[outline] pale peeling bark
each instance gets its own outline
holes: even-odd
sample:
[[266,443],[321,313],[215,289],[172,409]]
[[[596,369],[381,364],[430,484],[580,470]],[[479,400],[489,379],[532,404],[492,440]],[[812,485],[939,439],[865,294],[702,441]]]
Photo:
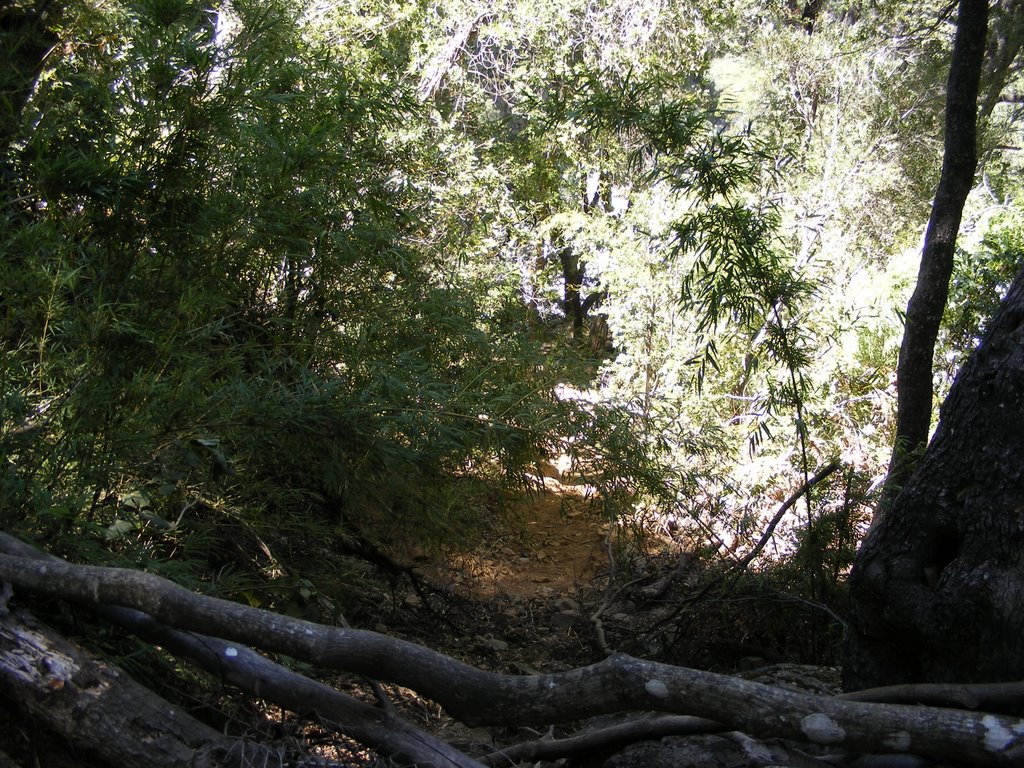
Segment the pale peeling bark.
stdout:
[[523,725],[579,719],[598,714],[632,710],[649,710],[701,716],[755,736],[790,738],[849,750],[901,752],[957,760],[979,765],[1012,765],[1024,762],[1024,719],[963,711],[853,702],[792,692],[722,675],[651,662],[617,654],[595,665],[558,674],[517,676],[486,672],[416,644],[365,631],[322,626],[190,592],[151,574],[108,568],[67,565],[0,554],[0,579],[14,584],[18,593],[35,592],[93,604],[129,606],[169,626],[194,630],[297,657],[313,663],[400,684],[440,703],[451,715],[471,725]]
[[217,768],[244,764],[238,751],[232,757],[233,742],[146,689],[117,669],[83,652],[49,628],[24,615],[9,613],[0,616],[0,688],[5,696],[49,728],[79,748],[94,753],[114,765],[160,768]]

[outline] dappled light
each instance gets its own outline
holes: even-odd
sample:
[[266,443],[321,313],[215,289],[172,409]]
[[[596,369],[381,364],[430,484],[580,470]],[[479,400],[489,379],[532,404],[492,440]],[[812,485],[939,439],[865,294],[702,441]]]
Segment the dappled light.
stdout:
[[228,0],[10,0],[0,17],[0,765],[180,767],[271,765],[587,767],[1021,764],[1022,621],[1020,308],[1024,262],[1024,11],[1019,0],[728,3],[639,0]]

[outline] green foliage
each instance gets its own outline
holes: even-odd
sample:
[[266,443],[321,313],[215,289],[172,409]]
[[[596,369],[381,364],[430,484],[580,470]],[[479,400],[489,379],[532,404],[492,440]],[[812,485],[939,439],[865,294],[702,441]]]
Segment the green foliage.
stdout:
[[[471,540],[503,488],[527,486],[536,461],[566,454],[622,528],[735,554],[759,539],[766,520],[803,477],[838,454],[847,468],[845,479],[814,490],[779,528],[777,585],[816,602],[841,608],[840,581],[891,448],[892,382],[904,303],[935,178],[949,28],[938,6],[883,2],[856,9],[824,8],[809,30],[786,4],[674,4],[540,0],[326,3],[238,2],[214,8],[187,0],[63,4],[60,12],[5,27],[4,122],[0,184],[0,398],[0,525],[29,533],[79,558],[147,563],[185,581],[264,605],[304,611],[327,592],[283,560],[295,541],[329,542],[354,532],[387,551],[411,543],[441,547]],[[971,214],[978,236],[960,255],[941,354],[956,368],[1020,260],[1020,221]],[[1019,190],[1017,160],[989,149],[984,207],[1007,210]],[[989,143],[1016,141],[1015,112],[994,111]],[[593,329],[570,329],[570,290],[577,291]]]
[[937,368],[943,371],[947,386],[952,381],[962,363],[983,337],[987,322],[994,314],[1013,280],[1024,267],[1024,231],[1018,210],[1011,210],[992,223],[976,249],[969,253],[962,248],[958,249],[950,286],[950,292],[936,348]]
[[[389,59],[354,41],[329,41],[309,32],[303,8],[287,4],[237,3],[215,15],[199,3],[70,4],[59,31],[70,52],[53,58],[22,118],[22,132],[9,153],[22,194],[5,208],[3,308],[5,427],[4,524],[72,548],[82,557],[89,540],[156,559],[171,555],[215,568],[222,559],[208,536],[234,518],[254,531],[311,515],[355,523],[362,516],[379,523],[371,538],[411,527],[426,538],[447,536],[446,515],[434,515],[422,490],[471,468],[497,466],[517,476],[558,432],[560,412],[531,342],[500,326],[500,305],[488,304],[489,281],[437,269],[425,212],[432,202],[421,181],[437,175],[445,158],[416,142],[420,109]],[[377,509],[393,517],[380,524]]]

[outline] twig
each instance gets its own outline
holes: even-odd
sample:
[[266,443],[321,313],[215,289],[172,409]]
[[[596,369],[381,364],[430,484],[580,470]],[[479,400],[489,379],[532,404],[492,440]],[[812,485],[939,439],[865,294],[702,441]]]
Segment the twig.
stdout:
[[662,715],[635,718],[603,728],[560,739],[523,742],[487,755],[479,761],[488,766],[512,766],[525,761],[548,761],[598,751],[607,752],[621,746],[639,741],[660,739],[666,737],[724,732],[727,727],[715,721],[697,717],[676,715]]
[[741,572],[757,557],[771,539],[775,529],[792,506],[804,495],[809,492],[812,488],[837,470],[842,466],[840,461],[833,460],[804,483],[784,502],[770,522],[761,538],[752,550],[740,560],[730,567],[730,572]]

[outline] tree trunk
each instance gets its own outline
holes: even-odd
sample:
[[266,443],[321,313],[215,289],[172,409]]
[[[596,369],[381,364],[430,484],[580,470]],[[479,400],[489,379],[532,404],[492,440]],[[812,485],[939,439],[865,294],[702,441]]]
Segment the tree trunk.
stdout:
[[941,411],[938,429],[918,468],[897,497],[887,515],[878,522],[859,550],[851,577],[852,610],[845,654],[844,683],[847,688],[922,682],[992,682],[1024,679],[1024,286],[1024,272],[1011,287],[983,342],[961,370]]
[[994,5],[991,14],[979,103],[979,125],[985,125],[1003,96],[1007,86],[1019,71],[1019,58],[1024,42],[1024,0],[1003,0]]
[[927,228],[917,282],[906,311],[905,328],[897,370],[897,427],[892,460],[880,508],[884,514],[910,469],[912,460],[926,444],[931,423],[933,388],[933,358],[938,329],[947,301],[956,239],[966,198],[972,186],[977,162],[976,140],[978,90],[984,56],[988,9],[988,0],[960,0],[957,31],[952,54],[947,86],[944,154],[941,174]]
[[[12,138],[17,129],[22,111],[31,94],[44,62],[45,55],[58,39],[48,28],[49,17],[59,14],[59,5],[45,0],[38,0],[34,3],[0,4],[0,92],[4,97],[0,102],[0,155],[7,152]],[[0,170],[8,160],[0,158]]]
[[571,245],[564,245],[559,252],[563,275],[563,298],[564,310],[572,325],[573,338],[578,338],[582,332],[584,317],[584,312],[581,292],[585,274],[585,266]]

